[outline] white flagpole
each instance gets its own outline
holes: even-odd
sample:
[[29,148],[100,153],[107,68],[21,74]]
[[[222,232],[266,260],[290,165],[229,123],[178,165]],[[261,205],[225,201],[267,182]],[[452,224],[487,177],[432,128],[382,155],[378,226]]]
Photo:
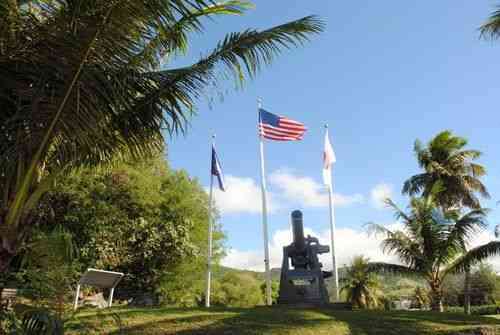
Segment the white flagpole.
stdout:
[[210,307],[211,280],[211,272],[212,250],[212,237],[213,233],[212,224],[212,214],[213,192],[213,182],[212,163],[213,147],[215,143],[215,134],[212,137],[212,144],[210,152],[211,153],[210,164],[210,184],[209,199],[208,214],[209,212],[208,221],[208,239],[207,262],[206,282],[205,303],[205,307]]
[[[336,260],[335,239],[336,235],[335,230],[335,219],[334,210],[333,187],[333,176],[331,176],[330,183],[327,187],[328,188],[329,204],[330,231],[331,242],[332,264],[332,275],[334,284],[333,295],[333,299],[335,302],[339,300],[338,273]],[[325,126],[326,136],[328,136],[328,126],[326,123]]]
[[[264,261],[265,265],[266,296],[266,303],[268,306],[272,305],[271,288],[271,278],[269,258],[268,230],[267,219],[267,210],[266,187],[265,174],[264,151],[264,143],[263,136],[259,134],[260,144],[260,151],[261,173],[261,180],[262,202],[262,219],[263,231],[264,247],[265,257]],[[258,108],[259,122],[260,120],[260,109],[262,105],[261,99],[258,99]]]

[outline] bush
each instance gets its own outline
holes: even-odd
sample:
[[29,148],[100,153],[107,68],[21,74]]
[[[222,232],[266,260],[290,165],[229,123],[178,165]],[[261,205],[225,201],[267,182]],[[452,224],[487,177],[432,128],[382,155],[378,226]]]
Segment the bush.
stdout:
[[213,281],[213,286],[212,301],[213,305],[232,307],[251,307],[263,304],[264,302],[260,287],[260,282],[252,276],[248,274],[236,273],[228,272],[219,279]]
[[[471,314],[476,315],[490,315],[497,314],[500,309],[500,306],[494,305],[481,305],[479,306],[471,306]],[[447,313],[448,312],[457,313],[462,313],[464,309],[461,307],[451,306],[446,308]]]

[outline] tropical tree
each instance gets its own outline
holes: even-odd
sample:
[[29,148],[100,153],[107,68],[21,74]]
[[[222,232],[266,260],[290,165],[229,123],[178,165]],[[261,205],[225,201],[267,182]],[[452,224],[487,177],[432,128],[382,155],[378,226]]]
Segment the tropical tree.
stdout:
[[393,208],[397,219],[402,223],[403,229],[394,231],[377,224],[369,224],[369,227],[373,232],[383,234],[385,238],[382,243],[384,252],[391,253],[397,256],[403,265],[379,263],[371,264],[378,271],[387,271],[421,275],[427,282],[430,290],[431,300],[431,308],[438,311],[442,311],[443,281],[450,273],[464,272],[472,266],[492,256],[500,254],[500,241],[493,241],[469,250],[467,248],[475,234],[487,227],[486,218],[486,209],[475,209],[463,214],[459,211],[445,211],[434,203],[431,196],[426,198],[411,198],[408,214],[398,208],[392,201],[388,200],[388,205]]
[[346,275],[342,280],[343,284],[341,288],[341,293],[345,293],[348,301],[354,306],[360,308],[376,308],[378,305],[380,284],[375,272],[372,269],[368,258],[361,256],[355,256],[350,265],[346,270]]
[[230,14],[241,14],[250,7],[249,2],[234,0],[219,3],[209,0],[9,0],[0,2],[0,137],[0,273],[6,269],[33,225],[32,210],[59,175],[77,167],[102,165],[124,157],[144,158],[155,154],[162,149],[167,136],[185,131],[198,99],[205,90],[219,87],[224,80],[233,78],[242,85],[246,77],[253,77],[263,65],[269,64],[282,50],[298,46],[323,29],[322,21],[310,16],[263,31],[249,30],[229,34],[210,52],[192,65],[176,68],[168,66],[169,62],[187,53],[190,33],[202,34],[206,28],[203,19]]
[[[482,208],[475,192],[485,197],[489,197],[488,191],[479,179],[486,174],[485,167],[472,162],[481,156],[481,152],[474,150],[461,150],[467,145],[467,140],[454,135],[449,131],[443,131],[438,134],[429,142],[428,146],[424,148],[418,139],[415,143],[415,151],[419,165],[425,172],[411,177],[404,183],[403,192],[412,196],[420,192],[423,197],[432,196],[437,204],[445,210],[454,209],[462,209],[466,207],[477,209]],[[464,308],[466,313],[470,315],[470,297],[469,293],[470,281],[470,270],[466,269],[464,282],[465,290],[465,301]]]
[[444,209],[467,207],[473,209],[479,209],[481,205],[475,193],[487,198],[489,194],[486,188],[479,179],[487,173],[483,166],[473,162],[481,156],[481,151],[463,148],[467,145],[467,139],[453,135],[450,131],[442,131],[429,141],[425,148],[420,141],[416,140],[414,148],[418,163],[424,172],[413,176],[404,182],[402,193],[412,196],[419,195],[426,197],[432,195],[435,201]]

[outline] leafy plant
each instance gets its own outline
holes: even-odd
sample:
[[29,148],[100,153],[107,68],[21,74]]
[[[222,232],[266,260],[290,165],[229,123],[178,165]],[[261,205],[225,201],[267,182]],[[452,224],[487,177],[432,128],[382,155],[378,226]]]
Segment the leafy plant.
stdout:
[[347,301],[351,303],[354,307],[363,308],[375,308],[379,306],[380,284],[375,272],[370,267],[369,259],[362,256],[355,256],[347,269],[345,277],[342,280],[341,292],[346,294]]
[[[272,304],[276,304],[278,300],[279,294],[279,288],[280,284],[278,280],[272,280],[271,283],[271,296]],[[266,295],[266,284],[264,280],[260,286],[260,288],[263,299],[265,299]]]
[[[70,309],[67,303],[71,298],[74,284],[78,279],[78,265],[75,261],[76,250],[70,233],[62,228],[58,227],[49,232],[39,232],[31,241],[26,248],[21,265],[21,269],[18,273],[19,282],[25,289],[25,295],[32,299],[37,306],[44,306],[54,312],[59,319],[63,319]],[[37,313],[32,315],[36,320]],[[35,322],[34,327],[40,323]],[[47,321],[52,318],[46,317]]]
[[219,306],[238,307],[251,307],[263,304],[263,296],[261,293],[260,282],[254,277],[250,275],[227,272],[220,278],[213,281],[213,292],[211,297],[211,301],[214,306],[219,305]]

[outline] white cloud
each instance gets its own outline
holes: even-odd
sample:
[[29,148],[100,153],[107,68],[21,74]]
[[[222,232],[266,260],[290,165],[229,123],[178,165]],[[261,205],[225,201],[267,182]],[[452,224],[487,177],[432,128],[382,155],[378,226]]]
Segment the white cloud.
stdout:
[[[299,176],[285,169],[281,169],[272,173],[269,177],[269,181],[272,185],[280,190],[286,200],[296,203],[300,203],[304,206],[313,207],[328,207],[328,195],[325,186],[317,182],[312,178],[303,176]],[[346,206],[358,203],[362,203],[364,199],[362,194],[346,195],[334,193],[335,206]]]
[[[371,261],[398,263],[397,256],[384,254],[379,246],[384,236],[378,236],[369,234],[363,229],[341,228],[336,230],[337,235],[336,242],[337,265],[341,266],[349,264],[353,257],[357,255],[362,255],[370,258]],[[263,247],[256,250],[242,251],[235,249],[230,249],[227,255],[222,261],[223,265],[235,268],[264,272],[264,261]],[[270,263],[272,268],[281,267],[282,257],[282,248],[292,242],[292,234],[290,230],[278,230],[274,232],[270,245]],[[330,234],[329,229],[319,233],[313,231],[305,226],[304,232],[306,236],[309,235],[319,238],[320,244],[330,245]],[[483,232],[476,237],[471,243],[471,247],[477,246],[488,242],[494,240],[494,235],[490,232]],[[320,255],[320,260],[323,264],[325,270],[331,270],[332,266],[332,258],[331,253]],[[487,263],[491,263],[496,271],[500,271],[500,257],[494,257],[487,260]],[[397,223],[385,226],[392,230],[397,230],[402,228],[400,224]]]
[[[214,187],[214,195],[216,206],[223,214],[238,213],[260,213],[261,209],[261,192],[260,188],[252,178],[237,177],[229,175],[225,176],[226,191],[223,192]],[[269,212],[271,212],[276,209],[276,206],[273,195],[268,193],[267,203]]]
[[[345,264],[349,264],[353,257],[361,254],[368,257],[373,261],[397,262],[397,259],[393,256],[383,254],[379,246],[382,239],[383,238],[367,234],[364,230],[347,228],[336,229],[337,236],[336,241],[336,247],[337,263],[340,267]],[[246,251],[242,251],[235,249],[230,249],[227,255],[222,261],[223,265],[235,268],[259,271],[263,271],[264,267],[264,259],[263,248],[258,250]],[[290,230],[278,230],[274,232],[272,240],[270,244],[270,263],[272,268],[281,267],[283,246],[289,245],[292,241],[292,234]],[[330,231],[326,230],[320,233],[315,232],[309,228],[305,227],[304,234],[313,236],[319,238],[320,243],[326,245],[330,245]],[[325,270],[331,270],[332,266],[332,254],[331,253],[320,255],[320,260],[323,264]]]
[[393,186],[389,184],[383,183],[379,183],[381,184],[378,184],[371,190],[370,195],[371,202],[374,207],[378,209],[382,209],[386,207],[385,200],[392,197],[393,191]]
[[[309,177],[299,176],[284,170],[279,170],[270,174],[268,178],[269,184],[273,189],[268,190],[267,197],[268,212],[271,213],[278,209],[290,207],[298,203],[305,207],[328,207],[328,195],[325,187]],[[216,205],[222,214],[247,213],[261,213],[261,193],[260,186],[253,178],[241,177],[227,175],[225,179],[226,192],[223,192],[214,187],[214,196]],[[335,206],[347,206],[358,203],[362,203],[364,199],[363,195],[359,194],[347,195],[336,193],[334,194]]]

